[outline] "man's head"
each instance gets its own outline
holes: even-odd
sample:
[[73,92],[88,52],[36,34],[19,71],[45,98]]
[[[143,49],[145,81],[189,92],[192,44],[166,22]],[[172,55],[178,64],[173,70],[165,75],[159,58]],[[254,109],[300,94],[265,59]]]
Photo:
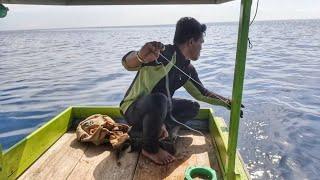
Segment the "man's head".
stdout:
[[201,24],[195,19],[191,17],[183,17],[178,21],[176,25],[176,29],[174,39],[174,44],[180,47],[183,47],[184,51],[183,52],[186,57],[192,60],[196,60],[198,59],[200,55],[200,51],[202,47],[202,43],[204,42],[203,37],[204,34],[206,30],[206,26],[205,24]]

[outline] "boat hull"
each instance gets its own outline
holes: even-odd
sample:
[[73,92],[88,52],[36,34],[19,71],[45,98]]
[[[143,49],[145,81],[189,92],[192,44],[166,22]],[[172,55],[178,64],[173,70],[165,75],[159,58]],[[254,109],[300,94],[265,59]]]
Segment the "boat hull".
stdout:
[[[1,179],[16,179],[27,169],[62,136],[73,126],[77,120],[85,119],[87,117],[94,114],[106,114],[115,119],[119,119],[123,118],[118,107],[109,107],[105,106],[101,107],[91,106],[76,106],[68,108],[32,133],[9,149],[0,155],[0,175]],[[228,138],[228,129],[223,119],[218,117],[214,117],[213,109],[200,109],[199,113],[195,119],[200,120],[207,120],[209,125],[208,130],[213,143],[214,150],[217,156],[221,173],[221,179],[225,179],[226,173],[227,152]],[[235,175],[236,179],[250,179],[245,166],[239,153],[237,154],[236,162]]]

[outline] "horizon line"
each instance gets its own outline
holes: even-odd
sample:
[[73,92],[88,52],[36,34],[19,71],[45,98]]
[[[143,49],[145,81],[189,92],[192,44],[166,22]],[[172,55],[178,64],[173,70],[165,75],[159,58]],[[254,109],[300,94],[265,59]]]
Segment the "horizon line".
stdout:
[[[15,31],[22,31],[45,30],[59,30],[78,29],[83,29],[106,28],[130,28],[141,27],[139,28],[148,27],[169,26],[174,26],[177,24],[155,24],[153,25],[124,25],[106,26],[92,26],[74,27],[66,27],[48,28],[43,28],[25,29],[17,29],[1,30],[0,28],[0,32]],[[320,18],[307,18],[309,19],[304,18],[302,19],[280,19],[262,20],[255,20],[255,22],[259,22],[278,21],[282,21],[307,20],[320,20]],[[219,21],[217,22],[206,22],[202,24],[206,24],[210,25],[214,24],[233,23],[238,23],[238,21],[223,21],[219,22]]]

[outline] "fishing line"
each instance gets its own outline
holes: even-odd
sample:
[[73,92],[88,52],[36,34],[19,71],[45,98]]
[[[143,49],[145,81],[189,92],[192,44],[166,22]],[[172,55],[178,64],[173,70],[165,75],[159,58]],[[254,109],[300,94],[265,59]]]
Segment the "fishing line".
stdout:
[[[159,55],[164,58],[164,59],[170,63],[177,69],[185,75],[190,79],[199,85],[204,88],[204,87],[201,83],[194,79],[189,75],[187,74],[173,63],[169,60],[163,55],[160,53]],[[220,100],[227,105],[230,106],[230,104],[223,99],[218,96],[215,96],[216,98]],[[159,63],[158,61],[157,63]],[[162,64],[161,62],[160,64]]]
[[[171,112],[171,110],[170,108],[169,115],[171,119],[171,120],[180,125],[181,125],[190,130],[200,134],[200,135],[205,136],[203,133],[190,127],[185,124],[178,121],[174,118]],[[169,107],[172,108],[172,103],[171,94],[169,88],[169,80],[168,73],[166,73],[165,78],[167,95],[169,100]],[[162,64],[162,67],[165,72],[165,69],[163,63],[157,61],[158,64]],[[164,57],[161,53],[160,54]]]
[[[257,0],[256,9],[255,14],[251,22],[250,21],[249,27],[252,25],[256,17],[258,10],[259,4],[259,0]],[[253,44],[251,42],[249,36],[248,38],[249,48],[252,49],[253,48]]]
[[254,21],[256,17],[259,5],[259,0],[257,0],[256,9],[255,14],[252,20],[249,25],[250,27]]
[[[188,126],[187,125],[176,120],[173,116],[171,112],[172,111],[169,111],[169,115],[172,121],[173,121],[178,124],[183,126],[188,129],[197,133],[205,137],[205,139],[212,141],[211,140],[201,132]],[[182,70],[169,60],[161,53],[158,54],[163,58],[169,63],[170,63],[178,70],[194,82],[202,87],[204,87],[202,84],[194,79],[189,75]],[[172,107],[172,101],[171,94],[169,88],[169,81],[168,74],[167,72],[165,78],[166,84],[165,82],[166,86],[167,95],[169,99],[169,106]],[[260,0],[257,0],[257,2],[255,14],[252,20],[249,25],[249,27],[252,25],[256,17],[258,9],[259,1]],[[223,99],[218,96],[214,96],[217,98],[229,106],[231,105]],[[253,46],[251,42],[249,36],[248,38],[249,46],[250,50]],[[165,71],[164,65],[163,63],[156,60],[155,60],[157,64],[161,64],[164,71]]]
[[[207,139],[207,137],[201,132],[188,126],[187,125],[176,120],[173,116],[171,112],[172,111],[169,111],[169,115],[172,121],[173,121],[180,125],[203,136]],[[169,60],[163,55],[160,53],[158,54],[170,63],[177,69],[189,78],[202,87],[204,86],[199,82],[194,79],[189,75],[182,70]],[[169,80],[168,73],[166,73],[165,79],[166,83],[166,87],[167,95],[169,99],[169,107],[172,107],[172,101],[171,94],[169,88]],[[225,102],[226,101],[217,96],[214,97],[216,97],[229,106],[229,103]],[[157,65],[158,64],[162,64],[162,67],[165,72],[164,64],[156,60]]]

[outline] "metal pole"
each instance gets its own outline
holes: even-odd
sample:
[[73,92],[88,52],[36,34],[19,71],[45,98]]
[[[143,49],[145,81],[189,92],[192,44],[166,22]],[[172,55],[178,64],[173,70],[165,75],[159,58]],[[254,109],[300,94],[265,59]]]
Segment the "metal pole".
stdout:
[[231,109],[230,122],[229,129],[228,150],[227,154],[228,154],[227,164],[226,169],[227,167],[227,180],[231,180],[235,179],[235,163],[237,143],[239,123],[240,113],[240,109],[242,98],[243,85],[246,59],[249,27],[250,16],[252,0],[241,0],[240,16],[238,33],[237,48],[234,76]]

